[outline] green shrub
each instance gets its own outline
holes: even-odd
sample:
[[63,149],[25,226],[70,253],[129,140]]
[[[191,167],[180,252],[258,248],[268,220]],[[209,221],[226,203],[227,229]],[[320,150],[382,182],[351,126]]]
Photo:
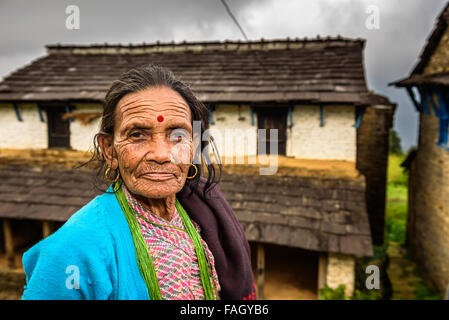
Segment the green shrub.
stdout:
[[441,300],[442,298],[441,296],[430,287],[425,284],[424,281],[414,281],[415,291],[415,295],[417,300]]
[[321,288],[319,291],[319,300],[348,300],[345,293],[346,286],[344,285],[340,285],[336,288],[333,288],[329,287],[326,283],[325,287]]
[[365,291],[355,290],[354,295],[351,299],[354,300],[382,300],[382,296],[380,291],[378,290],[371,290]]
[[322,300],[382,300],[381,293],[377,290],[371,290],[367,291],[355,290],[353,297],[348,298],[345,293],[346,285],[340,285],[336,288],[331,288],[326,284],[325,287],[319,290],[319,299]]

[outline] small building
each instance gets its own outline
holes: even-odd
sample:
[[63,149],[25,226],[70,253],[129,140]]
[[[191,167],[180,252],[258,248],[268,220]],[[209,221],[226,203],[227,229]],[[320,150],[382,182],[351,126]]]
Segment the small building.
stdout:
[[407,239],[425,276],[441,293],[445,293],[449,288],[449,147],[448,143],[449,109],[449,6],[448,3],[439,16],[435,27],[427,42],[415,67],[407,78],[394,83],[395,87],[403,88],[407,90],[415,109],[419,114],[419,136],[417,149],[410,152],[403,164],[409,171]]
[[[209,109],[211,129],[223,159],[241,156],[247,160],[259,156],[257,129],[277,129],[278,168],[274,175],[259,175],[260,163],[224,163],[224,174],[221,186],[244,229],[253,249],[259,289],[267,297],[279,297],[279,287],[273,287],[273,283],[282,283],[288,298],[289,285],[298,281],[312,293],[307,298],[316,298],[317,290],[326,284],[332,287],[345,283],[348,296],[354,292],[355,257],[372,255],[372,244],[383,244],[386,175],[389,131],[392,126],[395,104],[367,89],[363,64],[364,39],[331,38],[181,43],[164,43],[133,45],[47,45],[48,54],[11,74],[0,83],[0,160],[5,166],[0,174],[21,173],[7,179],[15,180],[16,190],[0,190],[0,217],[4,222],[5,237],[9,254],[15,250],[13,228],[7,226],[13,221],[64,221],[96,193],[91,189],[85,189],[90,174],[74,175],[54,165],[85,154],[91,147],[93,136],[97,132],[104,96],[111,82],[132,67],[150,63],[166,66],[188,83]],[[84,187],[76,191],[72,199],[63,198],[59,190],[73,189],[72,178]],[[239,141],[228,141],[224,138],[228,129],[239,130]],[[49,224],[44,222],[45,235],[51,234]],[[243,152],[238,154],[240,140],[244,146]],[[269,135],[262,140],[269,142]]]

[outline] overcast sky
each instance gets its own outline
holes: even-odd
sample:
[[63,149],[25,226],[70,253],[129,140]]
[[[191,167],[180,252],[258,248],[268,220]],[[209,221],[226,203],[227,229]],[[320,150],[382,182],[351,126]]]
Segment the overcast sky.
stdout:
[[[388,87],[388,83],[407,76],[415,65],[427,38],[433,29],[437,17],[447,0],[234,0],[226,0],[250,39],[294,38],[341,35],[347,37],[367,39],[365,54],[365,64],[368,87],[378,93],[386,96],[398,104],[394,127],[400,134],[405,151],[417,143],[417,115],[404,90]],[[0,0],[0,78],[5,76],[16,69],[45,54],[44,45],[58,43],[68,44],[115,43],[136,43],[162,41],[203,41],[233,39],[243,39],[242,35],[226,12],[220,0],[138,1],[129,0],[123,1],[92,0],[88,1],[46,1]],[[66,29],[66,8],[70,5],[78,5],[80,12],[80,30],[70,30]],[[366,9],[373,5],[379,9],[379,29],[368,29],[365,23],[370,16]]]

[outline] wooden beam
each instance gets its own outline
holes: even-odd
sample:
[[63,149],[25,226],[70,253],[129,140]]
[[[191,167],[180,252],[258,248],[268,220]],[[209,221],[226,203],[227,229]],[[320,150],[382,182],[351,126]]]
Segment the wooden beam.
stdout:
[[318,263],[318,291],[325,286],[326,282],[327,270],[327,253],[321,253],[319,254]]
[[427,90],[421,86],[417,86],[417,89],[419,93],[420,97],[420,102],[423,108],[425,114],[429,115],[430,113],[430,111],[429,106],[427,102],[426,97],[427,96],[425,91]]
[[324,111],[323,107],[324,109],[323,105],[321,105],[319,106],[320,120],[320,127],[324,127]]
[[15,262],[14,259],[14,244],[11,225],[9,219],[4,218],[3,221],[3,230],[5,246],[6,256],[8,264],[8,266],[13,267]]
[[414,93],[412,89],[412,87],[406,87],[407,92],[415,107],[418,112],[423,112],[423,108],[421,104],[417,101]]
[[292,105],[290,105],[288,109],[288,113],[289,123],[288,128],[292,128],[294,124],[293,121],[293,114],[294,106]]
[[49,236],[53,233],[53,222],[51,221],[42,221],[42,224],[43,238],[45,238]]
[[359,112],[357,117],[356,119],[356,123],[352,126],[357,129],[358,129],[362,123],[363,117],[366,111],[366,106],[361,106],[363,107],[358,107],[360,108],[358,112]]
[[41,122],[45,122],[43,115],[42,108],[40,104],[38,102],[37,105],[37,109],[39,118]]
[[215,109],[215,105],[208,105],[209,119],[209,124],[215,124],[214,120],[213,113]]
[[255,112],[253,107],[251,105],[250,110],[250,114],[251,126],[254,126],[255,124],[254,114]]
[[263,244],[262,243],[258,243],[257,252],[257,286],[258,298],[261,299],[265,299],[264,294],[265,271],[265,249]]
[[20,113],[20,111],[17,103],[15,102],[14,101],[13,106],[14,110],[18,121],[21,122],[23,121],[23,119]]

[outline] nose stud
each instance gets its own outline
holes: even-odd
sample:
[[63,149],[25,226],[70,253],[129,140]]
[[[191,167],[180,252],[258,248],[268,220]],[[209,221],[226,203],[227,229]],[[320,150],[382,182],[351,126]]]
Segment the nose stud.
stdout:
[[160,114],[157,118],[158,123],[159,122],[162,122],[164,119],[165,118],[161,115]]

